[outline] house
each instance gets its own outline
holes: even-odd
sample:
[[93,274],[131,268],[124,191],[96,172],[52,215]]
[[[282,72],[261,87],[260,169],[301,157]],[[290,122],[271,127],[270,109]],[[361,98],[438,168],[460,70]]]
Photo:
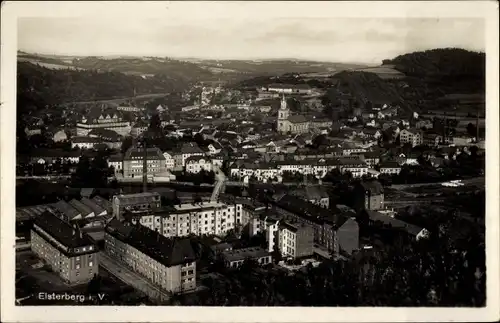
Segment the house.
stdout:
[[404,129],[400,131],[400,140],[401,144],[405,144],[409,143],[413,147],[424,144],[423,143],[423,132],[419,129],[412,128],[408,129]]
[[74,151],[67,151],[56,149],[35,149],[31,154],[30,158],[30,162],[42,164],[51,164],[59,160],[65,162],[78,163],[80,156],[81,152],[73,150]]
[[381,183],[375,180],[368,181],[363,181],[357,184],[354,189],[355,206],[358,212],[364,209],[369,210],[378,210],[383,209],[384,205],[384,191]]
[[386,162],[382,162],[379,167],[379,170],[381,174],[396,175],[400,173],[401,172],[401,168],[399,164],[395,161],[384,161]]
[[206,154],[203,151],[199,146],[194,143],[184,143],[180,149],[176,151],[173,152],[173,157],[175,161],[175,166],[178,167],[185,167],[185,163],[186,159],[192,156],[202,156]]
[[137,137],[139,136],[148,130],[149,127],[149,123],[145,120],[139,119],[141,120],[136,121],[136,122],[132,127],[130,132],[132,136]]
[[214,141],[208,145],[209,152],[212,156],[213,155],[220,153],[222,149],[222,147],[218,142]]
[[118,154],[110,156],[107,160],[108,166],[109,167],[113,167],[115,171],[115,173],[119,173],[122,172],[123,168],[123,155],[119,154]]
[[307,186],[293,190],[290,194],[297,196],[303,199],[328,209],[329,207],[329,196],[324,187],[320,185],[314,186],[307,185]]
[[418,129],[432,129],[433,127],[433,122],[430,120],[420,120],[415,123],[415,127]]
[[191,173],[198,173],[203,170],[209,172],[213,170],[213,165],[211,160],[210,159],[203,156],[190,156],[185,160],[185,164],[186,172]]

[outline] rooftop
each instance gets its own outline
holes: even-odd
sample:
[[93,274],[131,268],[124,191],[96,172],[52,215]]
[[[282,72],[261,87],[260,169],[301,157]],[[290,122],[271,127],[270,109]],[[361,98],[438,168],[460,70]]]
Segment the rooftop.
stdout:
[[[76,248],[85,246],[94,245],[85,233],[79,234],[75,228],[70,224],[60,219],[49,211],[46,211],[41,214],[35,218],[34,223],[36,225],[64,246],[68,248]],[[65,250],[60,250],[65,252]]]
[[196,210],[207,209],[224,207],[227,205],[226,204],[218,202],[203,202],[201,203],[191,203],[187,204],[175,205],[174,207],[176,211],[191,211]]
[[181,238],[177,237],[171,238],[167,238],[157,232],[140,225],[133,225],[126,222],[123,223],[116,219],[112,219],[106,227],[105,231],[112,236],[121,241],[131,246],[167,267],[174,266],[195,261],[196,257],[195,253],[188,238]]
[[[139,159],[143,159],[144,155],[144,150],[145,149],[141,148],[134,147],[129,149],[126,153],[123,160]],[[165,160],[165,158],[159,148],[154,147],[152,148],[147,148],[147,158],[153,160]]]
[[230,262],[244,260],[248,258],[256,259],[264,257],[270,256],[269,252],[259,247],[253,247],[249,248],[239,249],[225,251],[222,253],[225,259],[229,261]]

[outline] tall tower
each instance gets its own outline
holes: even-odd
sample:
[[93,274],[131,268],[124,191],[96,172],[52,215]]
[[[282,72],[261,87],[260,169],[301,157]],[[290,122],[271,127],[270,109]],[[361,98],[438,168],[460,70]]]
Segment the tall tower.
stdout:
[[280,108],[278,112],[277,128],[277,132],[284,133],[288,131],[287,123],[288,124],[287,120],[289,116],[290,112],[288,108],[286,100],[284,94],[283,94]]

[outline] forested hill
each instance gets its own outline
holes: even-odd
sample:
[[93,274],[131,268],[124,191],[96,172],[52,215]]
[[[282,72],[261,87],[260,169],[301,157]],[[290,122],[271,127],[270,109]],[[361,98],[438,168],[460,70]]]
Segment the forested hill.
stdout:
[[95,70],[55,69],[50,69],[37,65],[25,62],[19,62],[17,66],[17,98],[18,112],[26,111],[69,102],[94,100],[133,96],[135,89],[136,94],[165,93],[169,92],[182,91],[188,87],[188,81],[161,74],[146,78],[140,76],[128,75],[117,72],[99,72]]
[[456,48],[445,48],[443,49],[435,49],[401,55],[393,59],[388,59],[383,61],[383,65],[393,65],[395,69],[409,76],[440,76],[459,77],[484,78],[485,74],[485,53],[474,52]]

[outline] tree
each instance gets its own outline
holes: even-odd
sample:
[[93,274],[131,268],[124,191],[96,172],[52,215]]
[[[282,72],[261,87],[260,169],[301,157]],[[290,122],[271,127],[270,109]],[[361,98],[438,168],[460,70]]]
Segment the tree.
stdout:
[[124,153],[130,148],[132,147],[133,143],[133,138],[130,136],[126,136],[123,140],[123,142],[121,148],[121,152]]
[[153,133],[157,134],[161,133],[162,128],[161,125],[161,121],[159,116],[158,113],[154,113],[151,118],[149,128]]
[[467,127],[466,129],[468,134],[473,137],[476,137],[477,133],[477,129],[475,125],[471,123],[468,123]]

